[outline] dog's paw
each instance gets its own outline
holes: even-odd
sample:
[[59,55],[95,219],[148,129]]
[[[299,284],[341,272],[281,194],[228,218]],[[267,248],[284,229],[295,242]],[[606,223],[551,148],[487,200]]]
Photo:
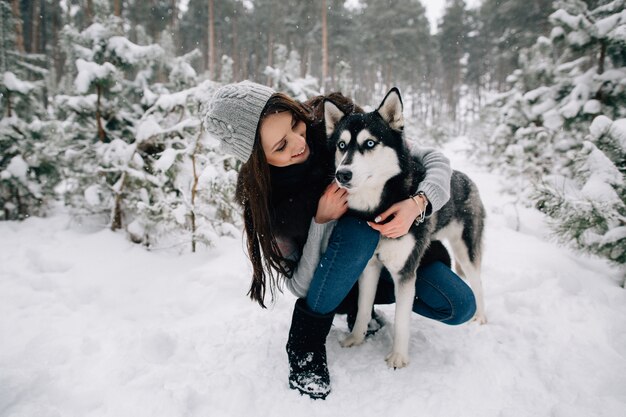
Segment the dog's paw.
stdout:
[[472,321],[478,323],[479,325],[483,325],[487,323],[487,319],[485,315],[483,314],[477,314],[473,317]]
[[345,348],[348,347],[356,346],[362,344],[364,340],[364,335],[358,334],[350,333],[346,338],[341,341],[340,340],[340,345]]
[[408,356],[394,351],[389,354],[385,359],[389,367],[395,369],[402,368],[408,365],[409,361]]

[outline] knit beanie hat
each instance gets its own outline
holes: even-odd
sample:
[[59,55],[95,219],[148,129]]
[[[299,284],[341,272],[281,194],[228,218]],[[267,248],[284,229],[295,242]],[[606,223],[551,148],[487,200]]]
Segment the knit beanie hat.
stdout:
[[276,91],[266,86],[248,81],[226,85],[217,89],[209,103],[207,112],[205,116],[205,127],[207,131],[221,141],[221,147],[223,151],[234,156],[243,162],[247,161],[252,153],[255,137],[261,114],[268,100]]

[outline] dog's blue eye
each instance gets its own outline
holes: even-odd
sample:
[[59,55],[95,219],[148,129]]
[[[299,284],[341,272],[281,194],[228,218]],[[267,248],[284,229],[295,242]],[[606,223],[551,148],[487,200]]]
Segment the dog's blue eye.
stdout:
[[344,150],[346,147],[346,143],[344,141],[340,141],[337,145],[337,146],[340,150]]
[[366,148],[370,148],[369,149],[373,148],[376,144],[376,142],[372,140],[367,140],[365,143]]

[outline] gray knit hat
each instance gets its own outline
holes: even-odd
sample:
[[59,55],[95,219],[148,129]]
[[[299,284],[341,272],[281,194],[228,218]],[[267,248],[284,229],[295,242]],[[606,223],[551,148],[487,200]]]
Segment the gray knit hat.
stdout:
[[217,90],[208,104],[208,108],[205,118],[205,127],[207,131],[221,141],[221,147],[225,152],[234,156],[243,162],[248,160],[252,152],[257,128],[262,111],[270,97],[276,92],[272,88],[248,81],[244,81],[239,83],[222,86]]

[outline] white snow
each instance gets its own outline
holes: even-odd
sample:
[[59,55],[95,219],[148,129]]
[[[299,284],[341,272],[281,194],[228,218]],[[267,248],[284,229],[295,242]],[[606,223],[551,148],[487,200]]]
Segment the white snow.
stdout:
[[131,65],[135,65],[144,61],[156,59],[164,55],[164,51],[162,47],[156,44],[145,46],[138,45],[130,41],[126,38],[122,36],[114,36],[108,39],[107,49],[115,54],[119,58],[126,63]]
[[127,232],[135,239],[138,241],[141,241],[141,236],[142,238],[145,234],[145,228],[143,224],[142,225],[140,221],[137,220],[133,220],[126,228]]
[[149,251],[127,241],[123,233],[81,231],[65,214],[0,224],[0,409],[3,416],[144,416],[148,417],[333,416],[525,417],[530,416],[580,417],[622,417],[626,406],[626,292],[618,283],[623,274],[600,259],[581,255],[551,243],[543,217],[534,210],[517,207],[520,230],[515,232],[505,214],[513,202],[499,194],[499,177],[467,162],[465,141],[456,141],[445,151],[455,167],[469,174],[477,182],[488,212],[483,275],[489,323],[483,326],[472,323],[451,327],[417,316],[412,316],[409,367],[396,371],[388,369],[383,359],[391,345],[393,306],[378,307],[390,323],[359,347],[344,350],[337,342],[346,335],[345,318],[338,315],[326,343],[333,391],[325,401],[313,401],[287,388],[288,367],[284,348],[295,298],[285,293],[266,311],[246,298],[251,271],[240,238],[220,238],[212,251],[179,256],[162,250]]
[[619,119],[614,121],[604,115],[600,115],[593,119],[592,123],[590,126],[590,131],[592,136],[597,139],[606,134],[614,140],[616,145],[620,146],[622,150],[626,151],[626,118]]
[[599,138],[608,132],[610,128],[612,123],[611,119],[603,115],[598,115],[600,116],[595,117],[592,122],[590,126],[590,132],[593,137]]
[[555,39],[564,35],[565,33],[564,29],[563,28],[559,26],[556,26],[552,28],[550,35],[550,39]]
[[622,150],[626,151],[626,118],[622,118],[614,121],[611,126],[610,130],[610,134],[613,138],[617,140],[620,145]]
[[112,77],[117,71],[114,65],[108,62],[101,65],[81,59],[77,59],[76,62],[78,73],[75,80],[75,87],[78,93],[83,94],[88,92],[93,81],[100,81]]
[[622,174],[606,155],[591,142],[585,141],[583,147],[583,152],[589,153],[581,169],[590,175],[589,176],[580,192],[589,199],[596,202],[603,202],[611,204],[620,204],[622,201],[612,185],[623,185],[624,179]]
[[183,205],[181,204],[173,210],[172,209],[172,214],[173,214],[177,222],[182,225],[186,223],[186,217],[188,213],[188,212],[187,208]]
[[12,72],[7,71],[3,73],[3,78],[2,82],[6,89],[13,92],[17,92],[23,95],[27,94],[35,88],[34,84],[29,82],[18,79],[16,75]]
[[86,188],[84,192],[85,201],[86,201],[88,205],[95,207],[97,206],[101,203],[100,194],[100,186],[95,184]]
[[109,143],[99,144],[97,151],[101,157],[102,164],[106,166],[118,166],[123,165],[130,161],[136,149],[136,143],[129,144],[120,139],[115,138]]
[[65,107],[78,113],[93,111],[95,111],[97,100],[97,94],[90,94],[88,95],[71,96],[63,95],[59,95],[55,96],[55,102],[60,106]]
[[605,37],[608,33],[614,29],[619,25],[626,22],[626,10],[624,10],[620,13],[615,13],[596,22],[595,25],[598,30],[598,37]]
[[544,119],[544,126],[551,130],[556,131],[562,127],[564,123],[563,117],[559,114],[557,110],[553,109],[546,111],[543,117]]
[[14,156],[6,167],[4,172],[6,172],[12,176],[20,180],[23,184],[27,184],[27,174],[29,167],[27,163],[21,155]]
[[164,172],[170,169],[174,162],[178,153],[175,149],[168,148],[161,153],[159,158],[154,164],[155,170],[159,170]]
[[583,113],[590,114],[597,114],[601,112],[601,102],[597,100],[593,99],[589,100],[584,104],[583,109]]
[[626,238],[626,226],[620,226],[609,230],[602,238],[602,244],[610,244]]
[[562,23],[566,25],[572,29],[576,29],[580,28],[582,16],[573,16],[563,9],[559,9],[553,13],[549,16],[549,20],[555,25]]
[[141,142],[161,133],[163,130],[153,116],[148,116],[145,120],[141,121],[136,130],[135,138],[137,142]]

